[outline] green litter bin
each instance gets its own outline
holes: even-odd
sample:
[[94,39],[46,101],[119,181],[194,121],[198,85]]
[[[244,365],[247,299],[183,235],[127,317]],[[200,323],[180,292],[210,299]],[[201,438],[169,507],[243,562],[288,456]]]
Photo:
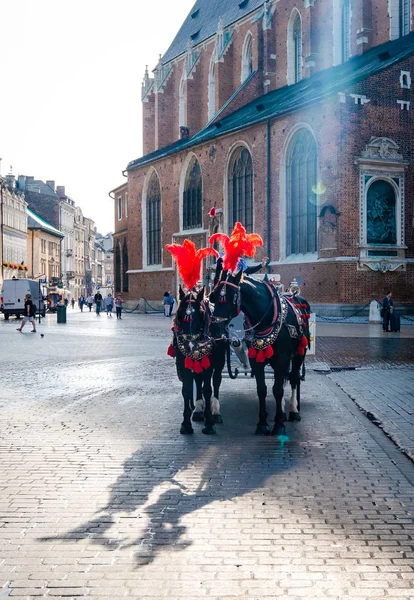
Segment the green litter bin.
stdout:
[[57,308],[57,323],[66,323],[66,317],[67,307],[64,305],[58,305]]

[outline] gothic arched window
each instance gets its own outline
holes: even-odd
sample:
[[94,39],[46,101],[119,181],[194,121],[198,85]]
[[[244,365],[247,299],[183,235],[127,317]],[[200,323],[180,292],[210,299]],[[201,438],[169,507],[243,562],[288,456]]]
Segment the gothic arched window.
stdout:
[[311,133],[305,129],[301,129],[295,134],[288,147],[286,161],[286,254],[309,253],[317,251],[317,216],[315,195],[311,188],[316,188],[317,178],[317,150],[315,141]]
[[404,36],[410,33],[410,4],[411,0],[399,0],[399,28],[400,36]]
[[215,75],[215,51],[214,51],[211,59],[209,72],[208,79],[208,121],[210,121],[214,116],[216,112],[216,101],[215,94],[216,96]]
[[184,126],[186,125],[185,112],[185,82],[184,73],[183,75],[180,82],[179,91],[179,127]]
[[293,25],[293,36],[294,58],[294,81],[295,83],[299,82],[302,78],[302,26],[301,19],[299,14],[297,14]]
[[117,292],[121,292],[121,249],[120,244],[121,243],[117,242],[115,248],[115,291]]
[[242,223],[248,232],[253,232],[253,172],[252,161],[250,153],[245,147],[239,147],[233,154],[229,163],[228,176],[229,223],[229,231],[233,229],[234,224],[238,221]]
[[156,265],[161,264],[161,191],[159,179],[156,173],[153,171],[148,186],[146,198],[146,230],[147,252],[147,265]]
[[183,229],[193,229],[202,227],[202,178],[201,169],[198,160],[194,157],[191,162],[187,171],[184,188],[183,197]]
[[128,292],[129,287],[128,262],[129,264],[128,257],[128,249],[126,239],[125,239],[123,244],[122,255],[123,261],[122,259],[123,265],[123,292]]
[[252,41],[252,37],[251,33],[248,33],[245,40],[242,53],[242,61],[241,78],[241,82],[245,81],[253,71],[253,54]]
[[341,46],[342,62],[347,61],[350,57],[350,13],[351,9],[350,4],[350,0],[343,0],[342,4],[341,21],[341,42],[342,42]]
[[388,181],[382,180],[377,180],[371,184],[367,191],[367,206],[366,210],[367,228],[367,244],[397,244],[396,205],[396,194],[394,188]]

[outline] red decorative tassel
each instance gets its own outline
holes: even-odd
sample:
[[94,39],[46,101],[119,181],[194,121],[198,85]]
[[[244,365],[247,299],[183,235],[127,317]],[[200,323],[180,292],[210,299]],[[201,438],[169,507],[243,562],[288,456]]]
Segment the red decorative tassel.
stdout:
[[305,310],[307,307],[307,305],[306,304],[302,304],[302,306]]
[[185,368],[192,370],[193,368],[194,361],[189,357],[186,357],[184,363]]
[[205,370],[209,369],[210,365],[211,365],[210,360],[208,356],[204,356],[201,361],[201,365],[204,370]]
[[172,344],[170,344],[167,351],[167,355],[173,358],[176,356],[175,351],[175,350]]
[[198,374],[202,373],[203,368],[202,367],[200,363],[200,361],[193,361],[193,369],[194,373]]
[[305,350],[308,346],[308,341],[306,337],[307,336],[302,336],[302,337],[297,350],[297,354],[301,356],[304,356],[305,352]]
[[301,307],[301,305],[299,304],[295,304],[295,307],[298,309],[302,308]]
[[265,362],[265,352],[262,350],[257,351],[256,362],[261,363]]
[[311,317],[311,315],[309,314],[307,314],[306,317],[309,321]]
[[265,355],[266,359],[270,359],[274,354],[274,353],[273,349],[271,345],[268,345],[265,351]]
[[248,349],[248,357],[255,360],[257,352],[255,348],[253,346]]

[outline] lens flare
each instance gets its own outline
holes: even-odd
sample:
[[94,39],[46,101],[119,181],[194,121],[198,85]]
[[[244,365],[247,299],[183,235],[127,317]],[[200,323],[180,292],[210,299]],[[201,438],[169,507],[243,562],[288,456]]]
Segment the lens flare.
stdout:
[[325,203],[324,195],[326,192],[326,188],[322,182],[318,181],[316,185],[312,187],[313,196],[310,198],[310,202],[315,205],[319,206]]

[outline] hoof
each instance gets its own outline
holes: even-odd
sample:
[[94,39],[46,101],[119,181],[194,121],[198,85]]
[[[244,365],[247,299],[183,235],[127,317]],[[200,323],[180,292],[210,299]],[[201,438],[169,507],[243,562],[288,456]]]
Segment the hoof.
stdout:
[[213,419],[215,424],[222,424],[223,422],[223,420],[220,414],[215,414],[217,415],[213,415]]
[[286,430],[284,425],[275,426],[277,425],[275,425],[272,431],[272,435],[275,436],[285,436],[286,434]]
[[255,435],[259,435],[266,436],[270,435],[270,429],[268,425],[266,424],[258,424],[256,428]]
[[216,433],[216,432],[213,426],[206,426],[202,429],[202,433],[206,435],[215,435]]
[[192,424],[182,424],[180,430],[180,434],[184,435],[188,435],[193,434],[194,431],[191,425]]
[[199,411],[197,412],[193,412],[192,416],[192,420],[195,422],[204,422],[204,416],[203,412]]
[[301,420],[301,418],[300,413],[296,412],[290,412],[289,415],[289,422],[300,422]]

